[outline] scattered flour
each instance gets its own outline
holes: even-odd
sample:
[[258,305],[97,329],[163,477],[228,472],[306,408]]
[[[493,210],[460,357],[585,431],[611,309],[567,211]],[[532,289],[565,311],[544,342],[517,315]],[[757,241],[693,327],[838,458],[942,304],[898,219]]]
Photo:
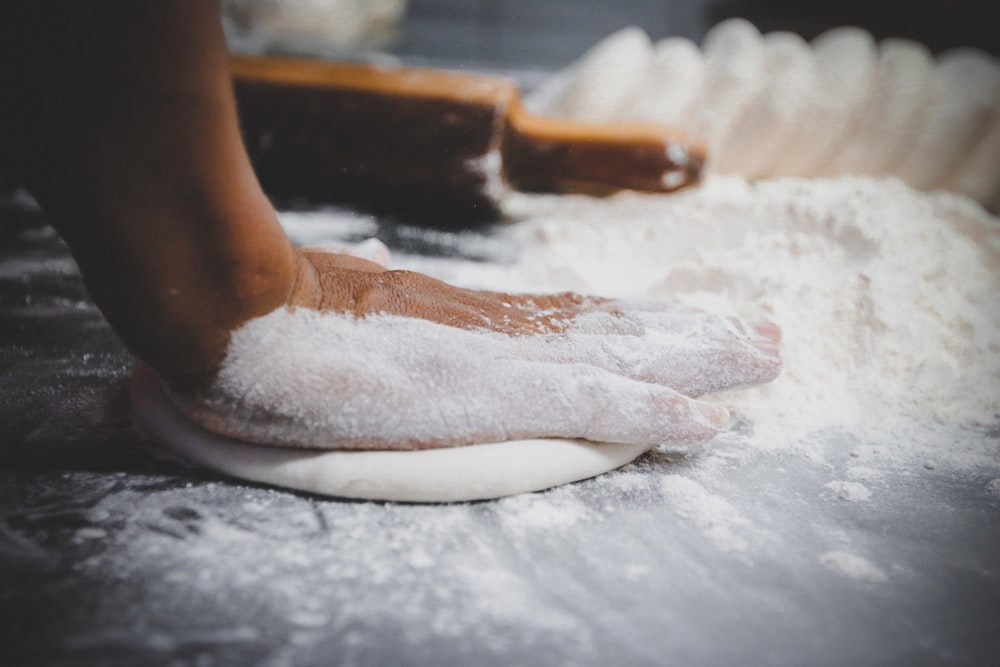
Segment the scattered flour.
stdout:
[[881,471],[865,466],[852,466],[847,468],[846,473],[848,477],[854,480],[869,481],[878,480],[882,475]]
[[741,512],[725,499],[708,491],[699,482],[679,474],[667,474],[661,480],[661,492],[673,502],[677,513],[695,523],[718,548],[724,551],[746,551],[747,541],[743,534],[744,530],[750,523]]
[[885,572],[866,559],[852,553],[841,551],[832,551],[824,554],[820,557],[820,563],[838,573],[850,578],[878,583],[887,580]]
[[870,500],[872,495],[870,490],[864,485],[858,482],[846,481],[833,481],[823,485],[828,489],[834,493],[840,500],[857,501],[866,501]]
[[547,498],[530,493],[506,498],[497,502],[503,522],[518,530],[536,529],[541,530],[565,529],[587,519],[590,513],[586,506],[578,502],[573,498],[564,494],[559,497],[555,494]]
[[280,214],[280,221],[286,233],[293,242],[301,246],[309,246],[326,244],[333,238],[361,238],[374,236],[378,230],[378,224],[372,216],[359,213],[346,209],[332,207],[313,211],[285,211]]

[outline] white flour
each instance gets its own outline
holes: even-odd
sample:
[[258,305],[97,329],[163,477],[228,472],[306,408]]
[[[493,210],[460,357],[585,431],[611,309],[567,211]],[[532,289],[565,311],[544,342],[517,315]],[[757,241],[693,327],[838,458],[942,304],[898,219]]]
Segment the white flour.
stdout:
[[508,232],[523,244],[522,258],[514,265],[402,261],[404,265],[468,286],[521,291],[572,290],[616,296],[670,298],[711,311],[772,320],[784,327],[784,374],[771,385],[718,398],[753,430],[749,443],[764,449],[801,446],[810,434],[829,429],[865,434],[890,432],[914,425],[991,425],[1000,410],[1000,223],[970,201],[953,195],[919,193],[894,180],[854,179],[820,180],[789,179],[750,184],[737,177],[712,177],[701,187],[670,196],[625,194],[599,201],[585,197],[512,195],[506,207],[518,221]]
[[886,580],[887,576],[882,570],[864,558],[848,552],[838,551],[833,551],[820,556],[820,563],[840,574],[853,579],[859,579],[878,583]]

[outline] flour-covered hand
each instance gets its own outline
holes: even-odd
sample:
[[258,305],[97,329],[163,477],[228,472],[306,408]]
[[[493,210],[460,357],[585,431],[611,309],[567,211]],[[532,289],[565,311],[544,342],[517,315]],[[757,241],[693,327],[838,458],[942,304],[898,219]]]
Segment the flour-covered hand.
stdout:
[[728,422],[726,409],[692,398],[705,393],[769,381],[780,372],[777,326],[697,313],[658,302],[608,300],[571,294],[518,295],[460,289],[417,273],[385,270],[380,264],[338,254],[306,250],[300,277],[289,305],[249,322],[233,333],[225,360],[209,387],[175,397],[188,416],[215,432],[256,443],[334,449],[414,449],[540,437],[581,438],[598,441],[649,444],[710,439]]

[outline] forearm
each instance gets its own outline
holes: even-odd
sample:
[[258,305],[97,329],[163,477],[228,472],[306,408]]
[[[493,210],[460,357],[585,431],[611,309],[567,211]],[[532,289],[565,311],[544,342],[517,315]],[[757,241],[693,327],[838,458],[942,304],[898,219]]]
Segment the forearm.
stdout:
[[294,279],[296,256],[254,176],[239,135],[217,4],[203,1],[104,2],[36,4],[16,18],[22,29],[20,56],[30,63],[17,83],[19,156],[24,178],[72,250],[95,301],[129,347],[162,374],[176,380],[210,373],[220,363],[231,331],[250,318],[267,312],[286,301]]

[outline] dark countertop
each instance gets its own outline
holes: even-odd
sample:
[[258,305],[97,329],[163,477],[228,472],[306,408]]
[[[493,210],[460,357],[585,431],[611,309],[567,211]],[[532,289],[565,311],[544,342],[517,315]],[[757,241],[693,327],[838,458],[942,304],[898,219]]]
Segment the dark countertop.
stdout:
[[[990,664],[1000,652],[1000,520],[1000,438],[996,432],[977,436],[998,454],[994,467],[952,468],[945,465],[896,470],[876,485],[878,500],[859,504],[816,492],[832,472],[851,466],[850,447],[832,440],[821,465],[793,453],[745,458],[713,476],[716,488],[697,485],[701,455],[681,449],[655,452],[622,471],[552,491],[493,502],[436,506],[350,502],[276,490],[225,479],[158,459],[130,427],[126,386],[131,360],[87,298],[64,246],[34,210],[6,201],[0,221],[0,496],[0,662],[6,665],[573,665],[736,664],[885,665]],[[457,236],[395,227],[391,241],[410,238],[409,250],[447,253],[469,244],[469,234]]]
[[[447,505],[399,505],[327,499],[230,480],[162,460],[131,428],[127,392],[131,359],[90,301],[65,247],[37,211],[20,199],[5,197],[0,206],[0,659],[2,665],[734,665],[988,665],[1000,657],[1000,431],[966,435],[995,454],[993,466],[917,465],[892,469],[870,486],[878,492],[873,502],[855,502],[816,490],[852,466],[851,446],[832,435],[821,464],[790,452],[742,457],[699,485],[703,456],[683,449],[657,451],[621,471],[551,491],[493,502]],[[469,3],[460,18],[488,32],[444,44],[432,37],[453,1],[413,1],[426,31],[400,43],[398,52],[481,67],[523,67],[526,57],[543,69],[562,66],[598,37],[634,19],[609,19],[600,2],[575,15],[580,47],[534,39],[532,52],[504,25],[527,9],[560,3]],[[665,24],[650,28],[653,37],[679,32],[698,38],[709,20],[692,5],[713,5],[721,17],[735,3],[637,2],[621,4]],[[377,233],[395,249],[446,256],[468,246],[450,232],[426,232],[384,222]],[[493,244],[496,229],[462,233]],[[775,3],[755,4],[765,14]]]

